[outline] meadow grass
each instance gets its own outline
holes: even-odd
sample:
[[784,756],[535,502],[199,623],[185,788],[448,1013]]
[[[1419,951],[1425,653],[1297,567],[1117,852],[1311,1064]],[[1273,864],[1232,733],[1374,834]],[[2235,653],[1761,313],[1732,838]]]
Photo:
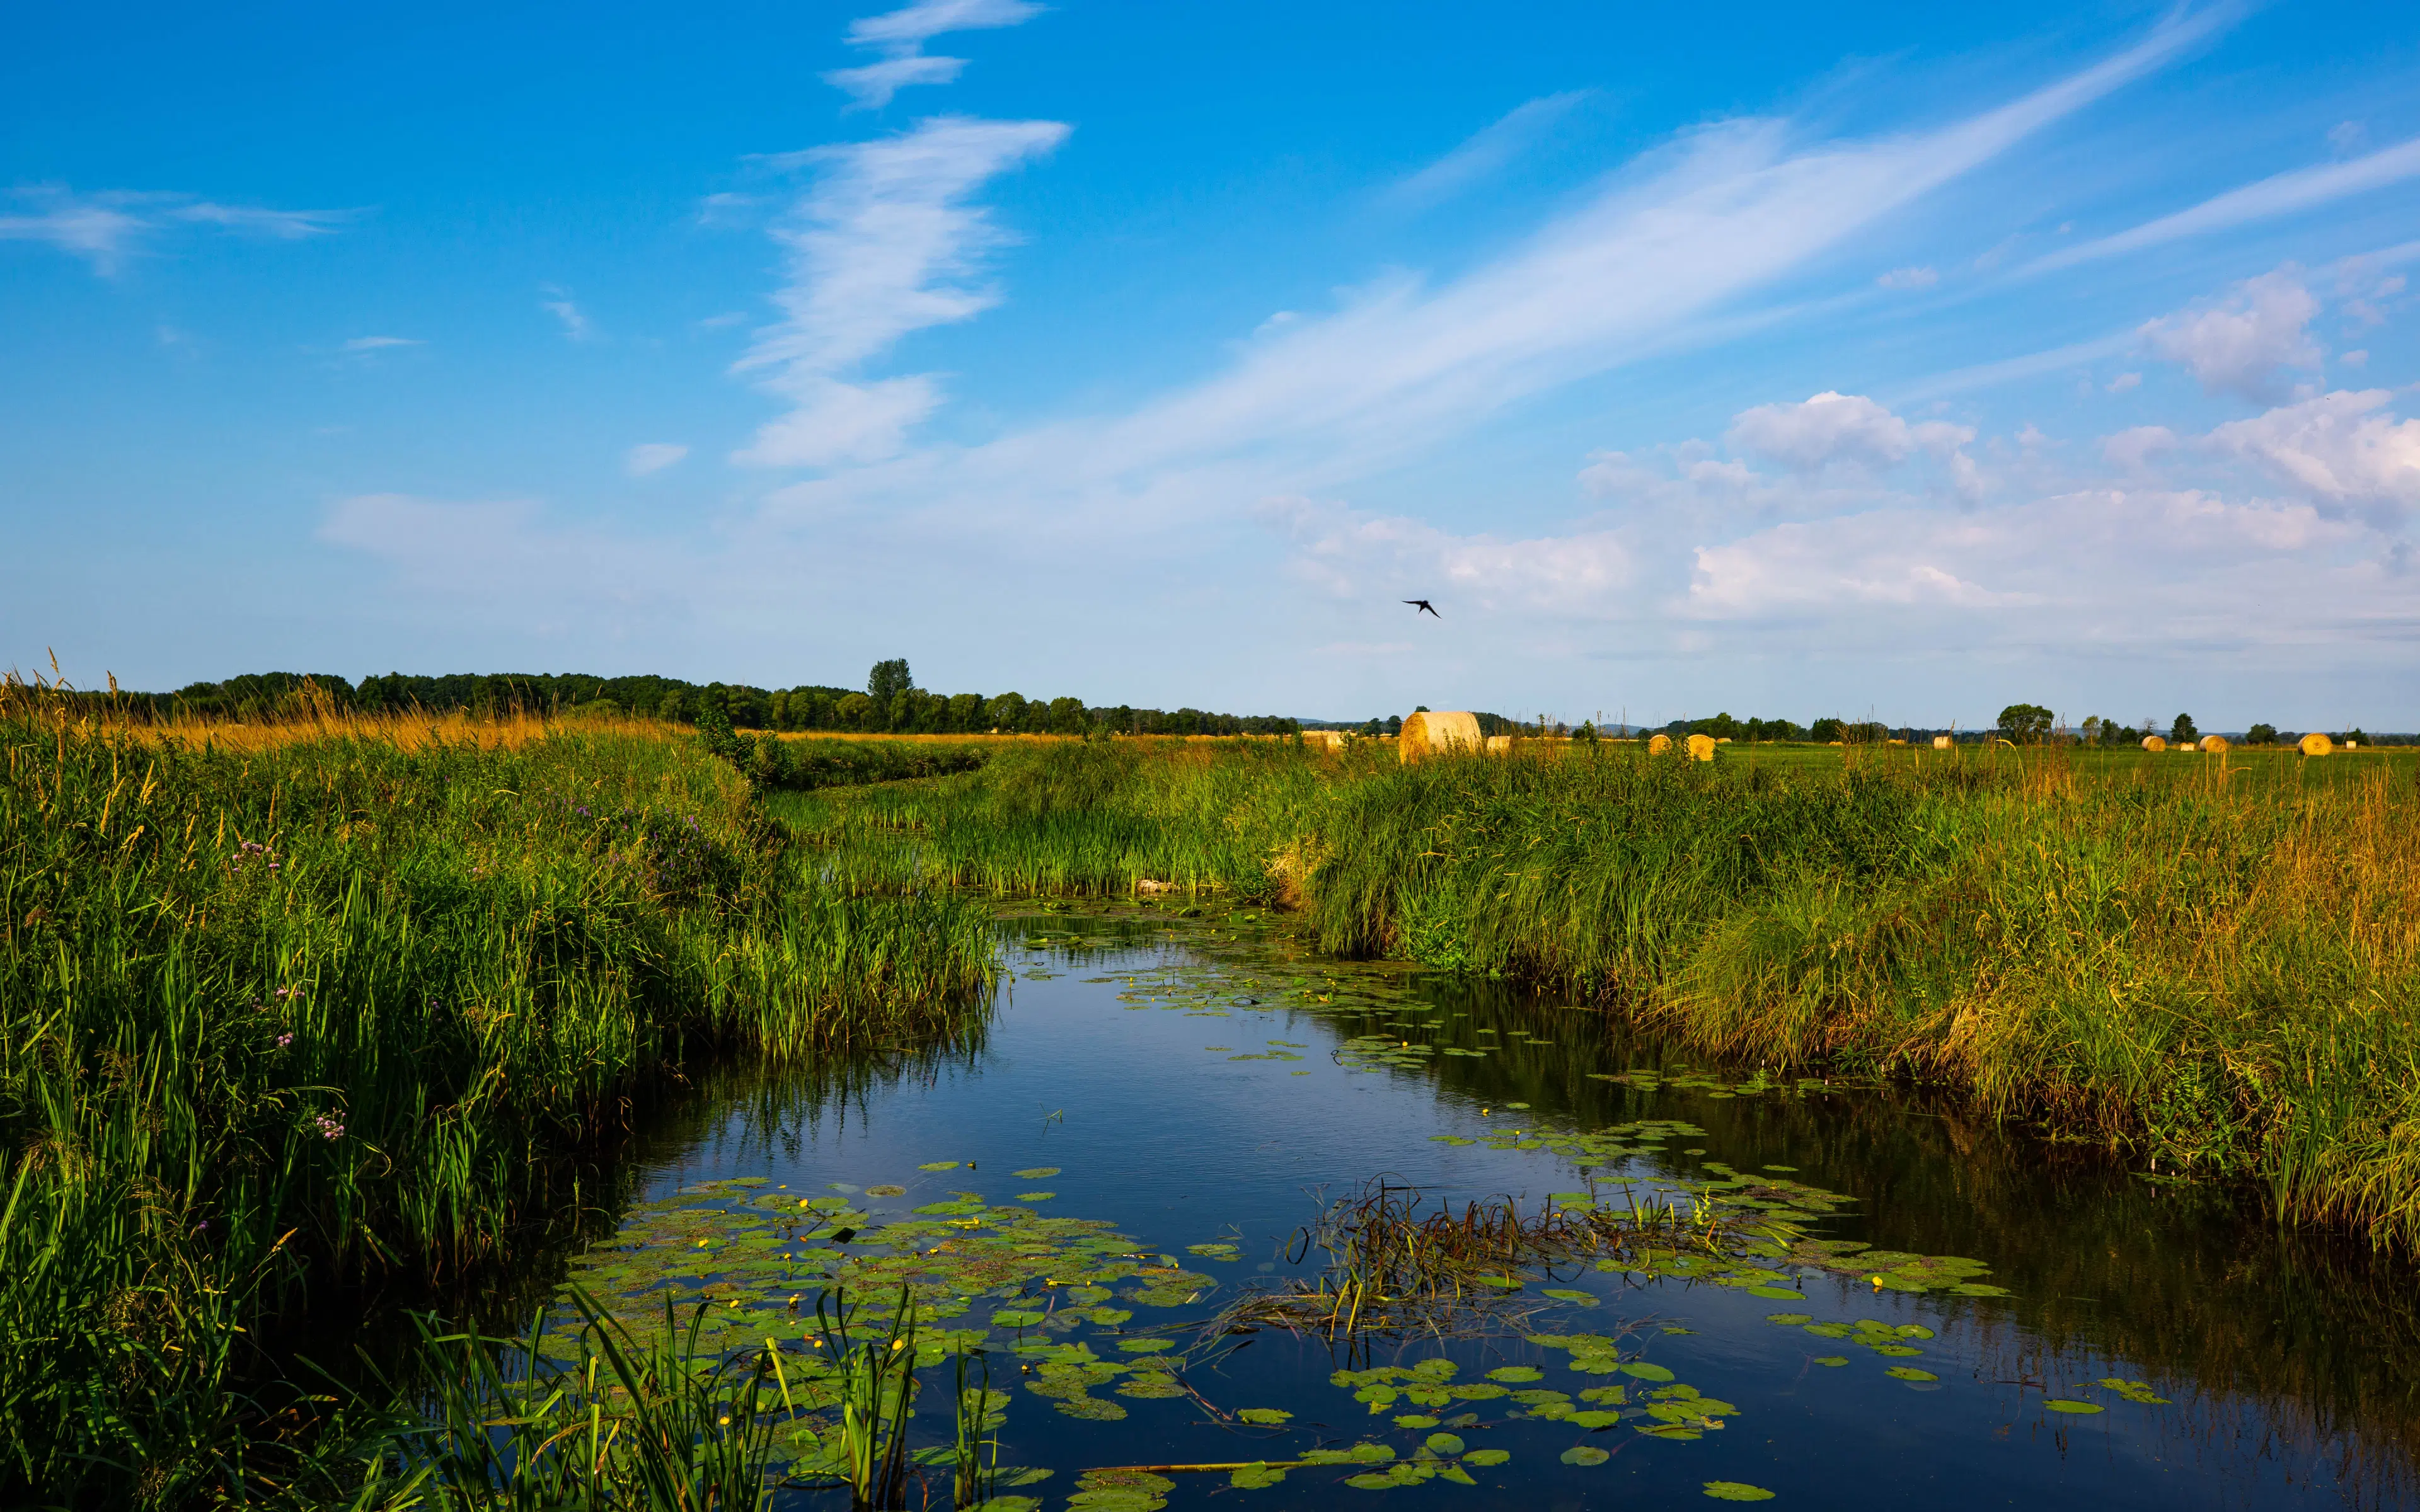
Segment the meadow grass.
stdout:
[[724,1049],[773,1058],[939,1036],[978,1010],[994,954],[983,912],[949,895],[888,893],[830,872],[757,810],[742,777],[687,740],[621,722],[355,720],[212,731],[203,740],[88,717],[39,689],[0,688],[0,1503],[104,1506],[271,1499],[308,1455],[302,1396],[240,1389],[260,1364],[251,1333],[324,1285],[365,1276],[462,1275],[504,1256],[521,1228],[582,1203],[582,1151],[621,1125],[632,1094],[661,1072]]
[[1375,742],[1324,754],[1276,743],[1217,749],[1141,740],[1003,752],[979,773],[930,782],[769,798],[768,807],[824,848],[834,874],[923,878],[998,892],[1126,893],[1147,881],[1292,904],[1305,935],[1325,950],[1519,979],[1597,1004],[1699,1052],[1775,1068],[1818,1064],[1952,1082],[1993,1114],[2035,1119],[2056,1137],[2102,1144],[2153,1170],[2253,1180],[2280,1215],[2344,1223],[2397,1248],[2420,1247],[2420,776],[2411,753],[2180,755],[2057,748],[1727,748],[1714,764],[1650,756],[1640,745],[1547,746],[1511,759],[1458,757],[1404,765]]

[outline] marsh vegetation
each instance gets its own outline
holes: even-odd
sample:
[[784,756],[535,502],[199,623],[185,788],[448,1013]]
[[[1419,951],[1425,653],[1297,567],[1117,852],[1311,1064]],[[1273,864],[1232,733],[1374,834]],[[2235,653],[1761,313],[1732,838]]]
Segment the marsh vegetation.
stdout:
[[[54,1505],[737,1506],[778,1485],[1013,1505],[1047,1465],[1001,1465],[1002,1363],[1073,1422],[1180,1397],[1231,1430],[1280,1428],[1300,1412],[1213,1401],[1200,1382],[1250,1329],[1342,1348],[1356,1393],[1518,1402],[1523,1417],[1677,1438],[1714,1432],[1727,1401],[1633,1370],[1634,1400],[1463,1376],[1451,1349],[1409,1365],[1371,1363],[1373,1341],[1566,1337],[1547,1314],[1601,1306],[1604,1290],[1543,1285],[1560,1273],[1805,1295],[1810,1275],[1956,1302],[1977,1335],[2023,1354],[2040,1321],[2002,1332],[1992,1265],[1820,1233],[1842,1199],[1778,1171],[1657,1163],[1701,1127],[1603,1099],[1705,1098],[1787,1110],[1812,1141],[1858,1124],[1812,1110],[1838,1086],[1912,1087],[1978,1129],[2005,1118],[2142,1180],[2149,1200],[2216,1203],[2233,1228],[2307,1223],[2399,1255],[2420,1241],[2415,785],[2404,756],[2163,758],[2131,750],[1729,747],[1714,763],[1651,759],[1637,744],[1552,742],[1405,767],[1383,745],[1111,739],[822,748],[627,720],[346,716],[228,728],[137,725],[13,685],[1,697],[0,1128],[8,1150],[0,1254],[0,1489]],[[1273,1002],[1332,1025],[1334,1068],[1564,1112],[1573,1129],[1434,1136],[1571,1163],[1584,1183],[1522,1203],[1465,1192],[1446,1210],[1388,1183],[1303,1224],[1300,1252],[1265,1282],[1220,1282],[1236,1242],[1203,1242],[1187,1262],[1101,1220],[1047,1216],[1054,1172],[1033,1165],[1011,1203],[952,1188],[892,1214],[875,1203],[954,1163],[836,1192],[743,1182],[662,1194],[628,1159],[638,1126],[743,1082],[765,1149],[921,1065],[976,1064],[1002,952],[1079,964],[1095,946],[1186,1020]],[[1500,1464],[1438,1411],[1396,1413],[1420,1439],[1105,1467],[1082,1505],[1156,1503],[1169,1475],[1209,1466],[1247,1488],[1321,1465],[1391,1485],[1479,1480]],[[1416,1031],[1405,971],[1544,993],[1564,1027],[1479,1044]],[[371,1295],[458,1319],[391,1330],[368,1366],[315,1348],[308,1320]],[[1244,936],[1280,941],[1287,972],[1134,974],[1130,950],[1176,928],[1198,962]],[[2275,1386],[2317,1425],[2405,1420],[2357,1381]],[[2143,1336],[2107,1346],[2185,1375],[2222,1368],[2146,1317]],[[1637,1342],[1621,1330],[1541,1348],[1623,1373]],[[802,1329],[820,1293],[880,1338],[825,1340]],[[1220,1053],[1292,1077],[1310,1041]],[[1598,1047],[1643,1034],[1667,1059],[1612,1065]],[[571,1254],[582,1291],[529,1258]],[[1669,1054],[1741,1070],[1675,1073]],[[2224,1369],[2276,1374],[2245,1348]]]

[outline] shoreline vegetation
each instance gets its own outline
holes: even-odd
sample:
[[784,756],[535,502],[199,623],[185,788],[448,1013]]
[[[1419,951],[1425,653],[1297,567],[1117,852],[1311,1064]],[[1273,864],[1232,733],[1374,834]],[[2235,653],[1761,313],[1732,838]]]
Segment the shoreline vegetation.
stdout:
[[475,1274],[535,1222],[594,1199],[593,1149],[624,1124],[634,1093],[713,1053],[799,1057],[843,1044],[943,1037],[980,1016],[994,967],[986,910],[948,894],[879,892],[833,877],[755,807],[744,779],[690,741],[615,722],[572,727],[519,719],[471,739],[423,721],[291,731],[299,738],[197,745],[97,719],[13,682],[0,692],[0,1502],[102,1506],[271,1501],[316,1463],[299,1425],[316,1414],[295,1390],[250,1395],[251,1331],[347,1281]]
[[1586,1001],[1691,1050],[1774,1069],[1818,1066],[1950,1085],[1984,1112],[2110,1150],[2158,1180],[2211,1178],[2259,1193],[2278,1220],[2342,1225],[2405,1255],[2420,1247],[2420,830],[2410,753],[2168,755],[2086,748],[1727,746],[1712,763],[1652,755],[1643,743],[1545,740],[1407,765],[1377,740],[782,735],[592,711],[567,718],[288,705],[280,719],[132,721],[92,701],[11,681],[0,692],[0,1499],[64,1505],[352,1505],[365,1467],[414,1428],[264,1373],[255,1332],[349,1279],[473,1277],[533,1227],[597,1199],[597,1158],[644,1088],[720,1053],[771,1059],[948,1038],[978,1023],[994,968],[991,900],[1012,896],[1216,896],[1274,904],[1319,949],[1515,980]]

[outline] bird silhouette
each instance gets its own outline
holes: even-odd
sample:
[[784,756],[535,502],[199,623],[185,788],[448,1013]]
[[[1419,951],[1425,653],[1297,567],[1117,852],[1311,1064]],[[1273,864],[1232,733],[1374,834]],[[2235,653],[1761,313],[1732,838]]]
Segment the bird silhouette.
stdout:
[[1433,617],[1440,617],[1429,600],[1421,599],[1402,601],[1416,608],[1416,616],[1418,611],[1425,611]]

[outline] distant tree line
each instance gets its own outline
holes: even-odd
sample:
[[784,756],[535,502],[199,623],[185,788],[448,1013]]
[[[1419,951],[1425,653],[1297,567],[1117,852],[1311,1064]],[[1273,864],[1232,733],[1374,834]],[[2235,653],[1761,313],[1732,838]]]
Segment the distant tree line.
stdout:
[[1171,712],[1128,705],[1093,706],[1075,697],[1029,700],[1019,693],[942,695],[915,687],[905,658],[876,663],[864,690],[814,684],[776,689],[717,682],[701,685],[655,675],[605,677],[584,674],[383,674],[352,681],[335,674],[262,673],[193,684],[173,693],[122,693],[115,696],[130,711],[153,717],[271,717],[296,709],[309,694],[336,711],[505,714],[517,711],[624,713],[693,724],[712,712],[740,730],[912,733],[1090,733],[1261,735],[1297,733],[1298,720],[1272,716],[1240,716],[1185,707]]

